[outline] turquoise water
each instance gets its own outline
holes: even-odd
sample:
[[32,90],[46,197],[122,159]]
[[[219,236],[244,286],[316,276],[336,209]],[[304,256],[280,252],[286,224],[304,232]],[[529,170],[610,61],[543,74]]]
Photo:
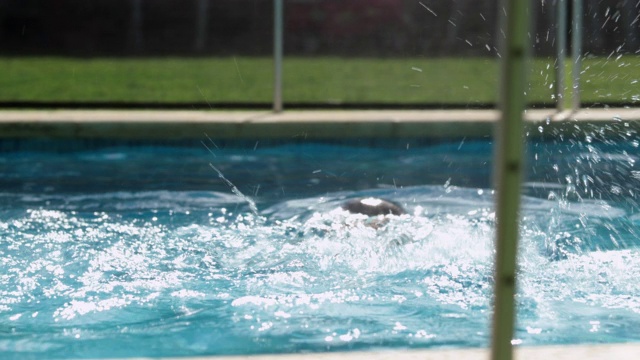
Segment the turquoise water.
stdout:
[[[104,142],[3,141],[0,156],[0,357],[4,359],[47,358],[72,358],[309,352],[386,348],[485,347],[490,341],[494,215],[491,185],[491,142],[460,139],[434,143],[417,141],[370,143],[207,142],[211,155],[199,141],[161,144]],[[528,147],[527,182],[524,186],[519,267],[518,321],[514,344],[527,345],[625,342],[640,340],[640,264],[639,239],[637,143],[633,134],[610,141],[600,141],[596,138],[575,137],[554,142],[532,142]],[[410,214],[392,217],[376,231],[360,217],[339,211],[342,200],[362,196],[386,197],[403,205]]]

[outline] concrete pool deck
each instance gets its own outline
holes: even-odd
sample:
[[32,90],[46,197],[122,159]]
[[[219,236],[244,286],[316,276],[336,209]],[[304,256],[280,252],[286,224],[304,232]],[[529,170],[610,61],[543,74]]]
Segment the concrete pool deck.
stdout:
[[[445,350],[389,350],[327,353],[297,354],[278,354],[243,356],[208,356],[179,358],[185,360],[291,360],[295,359],[312,360],[341,360],[345,359],[356,360],[485,360],[490,358],[490,351],[486,349],[447,349]],[[538,347],[516,347],[514,353],[514,360],[538,360],[542,359],[565,360],[608,360],[612,359],[621,360],[634,360],[640,358],[640,345],[634,344],[601,344],[595,345],[542,346]],[[136,358],[139,360],[152,358]]]
[[[0,111],[0,138],[26,138],[37,137],[62,138],[170,139],[202,138],[206,134],[213,138],[239,139],[258,138],[410,138],[490,137],[499,114],[497,110],[380,110],[302,111],[294,110],[277,113],[266,111],[165,111],[75,110],[19,110],[15,111]],[[560,126],[571,120],[583,124],[603,125],[610,123],[629,122],[633,128],[640,126],[640,108],[608,108],[602,109],[583,109],[576,113],[567,112],[557,113],[552,109],[527,110],[526,116],[528,129],[534,129],[543,124],[547,127]],[[536,130],[531,134],[540,136]]]

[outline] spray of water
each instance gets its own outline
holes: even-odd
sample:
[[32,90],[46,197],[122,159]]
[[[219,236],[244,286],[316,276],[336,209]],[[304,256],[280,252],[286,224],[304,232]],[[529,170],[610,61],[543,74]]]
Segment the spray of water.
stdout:
[[[226,178],[220,170],[214,165],[210,161],[209,165],[218,175],[218,177],[224,181],[230,188],[233,193],[247,203],[252,213],[259,219],[259,216],[257,206],[255,202],[250,198],[242,193],[230,180]],[[206,149],[215,157],[217,157],[213,151],[205,142],[201,142]],[[207,138],[213,145],[217,147],[211,138],[206,134],[205,135]]]
[[221,179],[230,187],[232,192],[243,200],[246,201],[249,207],[253,214],[257,217],[258,215],[258,210],[256,205],[254,201],[245,195],[229,180],[222,174],[222,172],[211,163],[209,163],[210,167],[216,171],[220,179]]

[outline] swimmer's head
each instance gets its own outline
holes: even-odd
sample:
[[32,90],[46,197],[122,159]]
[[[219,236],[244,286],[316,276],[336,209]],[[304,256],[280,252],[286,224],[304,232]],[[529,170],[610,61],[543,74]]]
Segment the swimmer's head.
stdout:
[[369,216],[388,215],[401,215],[406,214],[406,211],[399,205],[384,199],[370,197],[366,198],[360,198],[348,200],[342,204],[342,209],[354,214],[361,214]]

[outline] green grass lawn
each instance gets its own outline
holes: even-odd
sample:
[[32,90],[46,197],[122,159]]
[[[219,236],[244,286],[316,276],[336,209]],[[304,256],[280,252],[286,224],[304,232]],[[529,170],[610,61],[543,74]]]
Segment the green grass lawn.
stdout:
[[[138,102],[203,103],[268,102],[272,100],[273,65],[271,58],[147,58],[135,59],[101,58],[92,59],[19,57],[15,58],[0,58],[0,101],[87,102]],[[405,59],[325,58],[287,58],[284,63],[284,103],[324,103],[475,104],[496,103],[499,61],[491,58],[409,58]],[[640,101],[640,56],[626,56],[619,58],[591,58],[584,61],[582,80],[582,101],[587,102],[633,103]],[[553,104],[552,89],[554,76],[553,59],[540,58],[533,60],[530,78],[529,102]],[[571,74],[567,61],[567,77]]]

